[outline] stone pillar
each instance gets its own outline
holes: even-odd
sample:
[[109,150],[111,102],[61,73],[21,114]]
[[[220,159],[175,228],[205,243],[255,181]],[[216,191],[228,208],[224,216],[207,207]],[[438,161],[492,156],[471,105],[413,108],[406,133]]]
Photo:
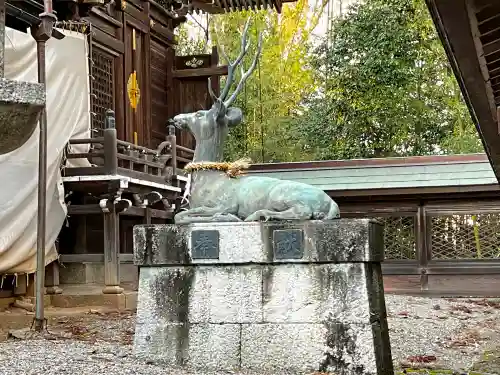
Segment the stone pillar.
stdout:
[[364,219],[328,221],[330,222],[203,223],[183,226],[169,225],[144,225],[134,227],[134,262],[141,267],[134,348],[136,355],[145,359],[160,361],[172,370],[178,367],[220,371],[249,370],[256,373],[311,372],[317,371],[339,375],[394,375],[390,348],[380,262],[383,258],[383,228],[380,224]]

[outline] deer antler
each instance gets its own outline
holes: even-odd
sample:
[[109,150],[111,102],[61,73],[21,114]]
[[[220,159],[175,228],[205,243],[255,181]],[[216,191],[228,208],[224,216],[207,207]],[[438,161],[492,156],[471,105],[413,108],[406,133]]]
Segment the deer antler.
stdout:
[[228,100],[224,101],[226,108],[230,106],[234,101],[239,93],[242,89],[247,79],[248,79],[255,69],[262,50],[262,42],[263,40],[262,35],[260,32],[258,39],[257,51],[251,65],[245,73],[241,66],[242,76],[235,90],[231,96]]
[[228,72],[225,86],[219,98],[217,97],[212,90],[210,77],[208,81],[208,90],[211,97],[214,101],[223,101],[226,108],[232,104],[241,90],[244,84],[254,70],[261,53],[263,40],[262,33],[259,32],[257,50],[254,59],[249,69],[245,73],[242,65],[241,67],[242,76],[235,90],[229,99],[226,100],[227,97],[234,79],[234,74],[236,69],[241,63],[244,57],[249,52],[250,43],[248,40],[248,33],[250,22],[250,18],[248,18],[242,34],[241,45],[241,50],[234,62],[230,62],[226,54],[223,55],[228,62]]

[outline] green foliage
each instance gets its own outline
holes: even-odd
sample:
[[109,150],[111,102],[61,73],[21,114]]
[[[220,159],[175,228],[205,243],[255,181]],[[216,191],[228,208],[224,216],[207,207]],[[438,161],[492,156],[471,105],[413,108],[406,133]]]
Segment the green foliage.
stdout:
[[[254,56],[258,33],[263,33],[263,49],[259,63],[254,73],[248,80],[244,90],[239,96],[235,105],[241,107],[245,115],[244,124],[232,131],[228,140],[225,155],[230,160],[246,155],[255,161],[297,160],[309,156],[303,154],[297,143],[290,142],[291,136],[296,130],[291,123],[302,99],[317,88],[314,75],[309,63],[310,37],[327,2],[300,0],[293,4],[286,4],[281,15],[273,11],[246,12],[226,14],[216,17],[211,23],[211,34],[213,42],[224,49],[232,61],[239,54],[241,32],[246,19],[252,17],[251,29],[249,33],[252,47],[243,63],[245,68],[249,67]],[[235,86],[239,79],[238,75],[235,81]]]
[[333,31],[315,51],[317,57],[313,63],[324,86],[320,95],[309,99],[305,116],[297,119],[296,125],[305,136],[304,145],[312,149],[316,159],[383,157],[458,152],[481,152],[481,145],[466,108],[462,101],[456,82],[423,0],[367,0],[361,4],[354,5],[345,16],[334,23]]
[[[214,16],[210,23],[210,45],[219,45],[233,60],[239,52],[241,32],[246,19],[252,16],[251,33],[252,47],[243,65],[248,68],[255,49],[258,31],[263,32],[264,38],[263,52],[258,66],[235,103],[245,114],[244,124],[231,130],[225,155],[230,161],[246,155],[257,162],[383,157],[430,154],[483,152],[482,146],[429,15],[424,0],[366,0],[351,7],[344,16],[334,21],[331,33],[323,37],[319,45],[312,45],[312,33],[327,2],[300,0],[295,3],[285,5],[281,16],[272,11],[238,12]],[[191,40],[185,28],[179,31],[180,44],[183,54],[206,52],[208,47],[203,38]],[[224,56],[221,52],[221,64]]]
[[189,31],[197,28],[198,26],[195,22],[188,20],[187,22],[182,24],[175,30],[177,39],[179,43],[176,47],[176,56],[183,56],[199,54],[210,53],[208,43],[202,38],[197,35],[191,35]]
[[[292,4],[284,4],[281,16],[271,10],[263,10],[256,12],[245,11],[213,16],[210,22],[210,43],[220,48],[221,64],[228,62],[223,60],[226,52],[230,60],[234,60],[240,51],[241,33],[246,20],[251,17],[250,37],[251,48],[243,62],[245,70],[249,67],[254,56],[258,33],[263,32],[263,51],[257,68],[252,76],[248,79],[244,89],[234,104],[242,109],[245,116],[243,124],[231,131],[225,153],[226,159],[233,160],[242,156],[249,156],[254,162],[280,160],[284,161],[306,159],[310,156],[303,153],[296,142],[289,142],[294,136],[299,137],[293,124],[293,120],[303,98],[317,89],[314,73],[309,62],[310,58],[310,34],[317,24],[327,1],[300,0]],[[205,52],[199,47],[205,42],[200,38],[194,39],[188,35],[186,27],[178,32],[179,50],[184,54]],[[235,87],[240,78],[240,71],[238,70],[233,87]],[[221,87],[225,84],[224,77],[221,81]]]

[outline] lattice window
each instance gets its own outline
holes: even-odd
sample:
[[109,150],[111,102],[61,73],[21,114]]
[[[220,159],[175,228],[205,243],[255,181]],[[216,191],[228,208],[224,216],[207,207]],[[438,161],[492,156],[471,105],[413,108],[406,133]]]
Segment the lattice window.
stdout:
[[105,113],[107,109],[114,109],[114,57],[95,47],[92,50],[92,57],[93,63],[91,67],[91,71],[94,78],[92,82],[92,96],[91,94],[92,111],[94,114],[92,121],[92,129],[101,129],[104,127]]
[[415,221],[414,216],[405,216],[401,217],[380,217],[376,219],[384,224],[385,259],[399,260],[403,260],[407,259],[411,260],[416,259]]
[[432,259],[478,259],[483,258],[490,259],[500,257],[500,214],[496,213],[468,214],[432,217],[431,221],[432,225],[430,229],[432,234]]

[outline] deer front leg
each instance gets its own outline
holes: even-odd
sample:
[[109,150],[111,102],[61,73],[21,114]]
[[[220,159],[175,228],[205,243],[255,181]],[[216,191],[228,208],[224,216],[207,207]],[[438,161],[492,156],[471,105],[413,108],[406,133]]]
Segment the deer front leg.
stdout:
[[243,221],[235,215],[229,212],[237,212],[237,210],[226,209],[218,207],[205,207],[203,206],[190,209],[180,212],[175,215],[174,220],[176,224],[187,224],[199,222],[238,222]]
[[264,222],[271,219],[282,220],[307,220],[311,219],[312,215],[312,211],[309,207],[305,206],[296,206],[281,212],[265,209],[259,210],[253,213],[243,220],[246,222],[257,221],[261,221],[262,218]]

